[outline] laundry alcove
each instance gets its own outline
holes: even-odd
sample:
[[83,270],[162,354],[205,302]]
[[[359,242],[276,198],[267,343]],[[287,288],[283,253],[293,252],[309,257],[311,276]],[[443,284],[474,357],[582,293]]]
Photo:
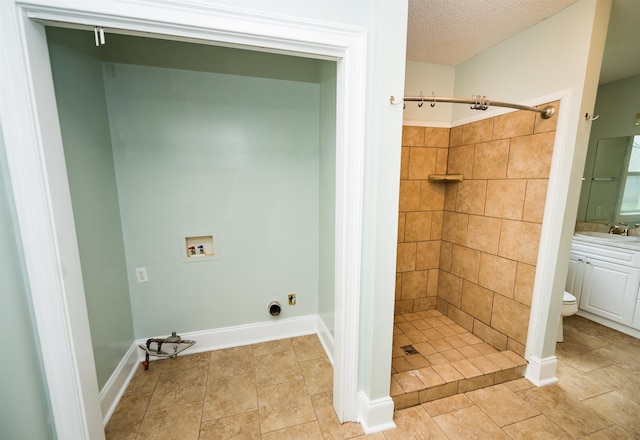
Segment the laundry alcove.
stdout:
[[[177,41],[107,34],[105,45],[95,47],[93,31],[47,28],[49,51],[61,129],[99,387],[103,387],[134,339],[165,335],[172,331],[193,332],[269,321],[266,305],[275,298],[285,305],[288,292],[297,293],[297,305],[284,307],[281,319],[317,315],[333,334],[334,290],[336,62]],[[216,258],[185,264],[183,253],[184,236],[204,233],[215,235]],[[137,283],[134,270],[143,267],[147,270],[148,282]]]

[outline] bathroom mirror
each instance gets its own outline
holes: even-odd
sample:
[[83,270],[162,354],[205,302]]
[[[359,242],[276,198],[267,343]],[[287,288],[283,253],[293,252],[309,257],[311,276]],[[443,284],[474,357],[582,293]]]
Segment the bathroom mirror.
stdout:
[[593,116],[590,121],[591,130],[576,221],[602,224],[625,223],[629,225],[640,223],[640,59],[637,55],[636,41],[640,41],[640,27],[636,25],[640,19],[640,2],[633,0],[613,0],[611,15]]

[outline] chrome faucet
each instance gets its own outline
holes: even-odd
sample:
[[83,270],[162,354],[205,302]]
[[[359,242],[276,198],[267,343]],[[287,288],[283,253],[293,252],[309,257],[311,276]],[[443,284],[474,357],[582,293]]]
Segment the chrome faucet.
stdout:
[[616,234],[624,236],[628,236],[629,234],[629,229],[634,229],[640,227],[640,224],[637,224],[630,226],[624,223],[616,223],[614,224],[608,224],[609,228],[609,234]]

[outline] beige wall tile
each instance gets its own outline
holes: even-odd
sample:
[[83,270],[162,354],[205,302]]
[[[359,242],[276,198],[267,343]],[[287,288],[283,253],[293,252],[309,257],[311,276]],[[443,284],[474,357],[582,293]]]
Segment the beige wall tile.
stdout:
[[425,132],[425,127],[411,126],[403,126],[402,137],[402,146],[408,147],[419,146],[424,146]]
[[410,148],[408,147],[402,147],[401,150],[401,162],[400,179],[408,179],[409,164],[409,160]]
[[483,142],[492,141],[494,118],[489,118],[483,120],[463,125],[462,140],[462,145],[466,145]]
[[394,308],[394,314],[397,315],[413,312],[413,300],[403,300],[401,301],[395,301]]
[[461,124],[460,126],[454,127],[450,129],[449,147],[454,147],[462,145],[462,135],[463,127]]
[[463,311],[459,308],[453,306],[449,306],[447,311],[449,315],[446,315],[470,333],[473,329],[473,324],[474,320],[473,316]]
[[457,195],[457,190],[458,184],[449,183],[445,185],[445,192],[444,211],[455,211],[455,207]]
[[404,212],[400,212],[398,218],[398,242],[404,242],[405,228],[406,215]]
[[433,210],[437,210],[442,211],[444,208],[445,188],[442,183],[435,182],[431,182],[427,180],[423,180],[421,184],[420,210],[424,211]]
[[401,300],[423,297],[427,297],[427,289],[428,271],[412,271],[403,273]]
[[555,108],[555,113],[553,117],[546,119],[542,118],[541,114],[536,113],[535,126],[535,133],[555,131],[557,126],[558,116],[558,112],[560,103],[559,101],[555,101],[550,103],[538,106],[538,107],[543,108],[549,105]]
[[449,136],[450,130],[449,128],[435,127],[425,127],[425,145],[430,147],[447,148],[449,145]]
[[542,223],[546,198],[548,183],[548,179],[529,179],[527,182],[524,205],[522,220],[531,222]]
[[496,256],[483,253],[480,258],[480,265],[478,283],[482,286],[507,297],[513,298],[517,266],[517,262]]
[[462,279],[450,273],[441,270],[439,274],[438,293],[438,297],[457,307],[460,307],[462,288]]
[[423,148],[413,147],[410,149],[409,162],[409,166],[408,179],[427,179],[429,175],[435,173],[436,166],[437,148]]
[[435,269],[439,268],[441,242],[438,240],[434,240],[434,241],[418,242],[417,247],[416,270]]
[[473,165],[474,149],[474,145],[467,145],[463,146],[449,148],[447,174],[462,174],[466,180],[472,178]]
[[463,282],[461,302],[461,310],[490,325],[493,300],[493,292],[478,285],[467,281]]
[[534,266],[518,262],[516,276],[516,281],[513,299],[525,305],[530,306],[532,296],[536,267]]
[[472,173],[474,179],[503,179],[506,177],[510,142],[509,138],[495,141],[476,144],[473,162],[473,169]]
[[399,206],[399,212],[408,211],[415,211],[419,210],[420,202],[420,197],[421,181],[416,181],[402,180],[400,183]]
[[479,251],[456,245],[453,246],[452,256],[451,273],[462,278],[476,283],[478,276],[478,270],[480,257],[480,253]]
[[442,240],[441,244],[440,257],[439,268],[446,271],[450,272],[451,268],[452,248],[453,247],[452,243],[447,242]]
[[485,201],[487,190],[487,180],[467,180],[459,183],[457,188],[456,209],[457,212],[461,212],[480,215],[484,214]]
[[[439,269],[430,269],[428,274],[427,295],[429,297],[436,297],[437,294],[439,275],[440,272]],[[430,309],[435,308],[435,303],[433,303],[433,306],[428,308]]]
[[527,180],[512,179],[510,180],[489,180],[487,186],[487,191],[485,209],[485,215],[495,217],[518,220],[522,219],[522,216]]
[[507,174],[507,178],[548,178],[550,169],[555,132],[547,132],[528,136],[512,138],[511,143]]
[[431,231],[431,219],[432,215],[430,211],[422,212],[406,212],[405,237],[405,242],[418,241],[426,241],[430,239]]
[[415,270],[416,257],[416,253],[417,247],[416,243],[399,243],[397,247],[397,272],[404,272],[411,271]]
[[448,160],[448,155],[449,151],[448,148],[437,148],[436,167],[436,174],[446,174],[447,170]]
[[498,218],[470,215],[469,217],[467,233],[467,241],[466,243],[468,247],[492,254],[497,254],[500,234],[501,220]]
[[504,297],[500,295],[496,295],[494,299],[491,323],[492,327],[520,343],[526,343],[528,324],[529,320],[530,308],[513,300]]
[[505,350],[507,346],[507,336],[494,329],[488,325],[479,320],[475,320],[474,323],[473,334],[477,336],[490,345],[498,350]]
[[431,234],[431,240],[440,240],[442,236],[443,216],[443,211],[432,211]]
[[401,273],[396,273],[395,295],[395,299],[398,300],[401,298],[402,281],[402,277],[403,273],[399,272]]
[[528,111],[518,111],[498,116],[495,119],[493,135],[493,139],[503,139],[532,134],[534,129],[534,124],[536,113]]
[[443,215],[443,224],[442,239],[460,245],[465,245],[466,241],[468,221],[468,215],[463,213],[449,212],[445,211]]
[[540,224],[506,220],[502,220],[500,242],[498,254],[503,257],[532,265],[536,264],[538,252],[541,227]]

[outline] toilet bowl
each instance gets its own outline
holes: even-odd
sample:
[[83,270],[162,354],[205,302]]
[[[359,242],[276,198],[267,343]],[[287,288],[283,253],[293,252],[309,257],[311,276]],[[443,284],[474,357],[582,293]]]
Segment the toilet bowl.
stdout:
[[563,318],[566,316],[570,316],[575,314],[578,310],[577,300],[575,296],[574,296],[568,292],[564,291],[563,298],[563,302],[557,336],[557,342],[563,342],[564,339],[563,334]]

